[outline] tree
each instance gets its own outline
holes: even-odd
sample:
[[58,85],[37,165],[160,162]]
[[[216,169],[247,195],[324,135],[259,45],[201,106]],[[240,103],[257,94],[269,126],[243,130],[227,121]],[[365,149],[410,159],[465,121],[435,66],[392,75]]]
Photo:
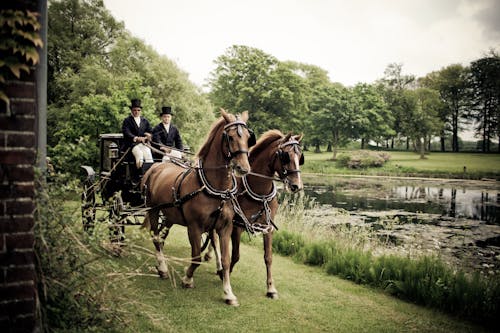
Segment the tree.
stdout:
[[261,133],[271,128],[279,128],[284,131],[289,130],[301,130],[301,115],[307,109],[306,94],[306,87],[302,78],[293,72],[293,68],[258,49],[246,46],[233,45],[223,55],[219,56],[215,62],[218,67],[210,74],[209,83],[211,87],[210,98],[213,104],[232,110],[239,111],[249,110],[251,114],[250,122],[257,133]]
[[49,37],[52,43],[48,53],[48,61],[51,66],[48,90],[53,94],[48,104],[48,149],[58,169],[67,172],[78,173],[80,164],[95,165],[97,157],[96,146],[99,134],[109,132],[120,132],[122,120],[130,113],[128,106],[131,98],[141,98],[143,106],[143,114],[153,123],[159,120],[159,111],[162,105],[172,105],[176,114],[175,121],[181,131],[184,141],[192,148],[198,148],[215,117],[210,102],[193,83],[189,82],[187,73],[180,70],[175,63],[160,55],[149,46],[121,29],[121,24],[117,23],[103,6],[102,1],[62,0],[52,2],[49,8]]
[[458,138],[458,134],[462,123],[466,117],[467,107],[469,103],[469,92],[467,78],[468,74],[468,70],[458,63],[444,68],[439,71],[430,73],[423,78],[419,80],[422,86],[437,90],[440,94],[443,104],[443,108],[438,112],[442,123],[444,124],[440,134],[441,142],[441,151],[445,151],[445,139],[447,130],[452,132],[452,149],[455,153],[459,151]]
[[[124,24],[116,21],[105,7],[102,0],[62,0],[60,1],[51,1],[48,10],[48,81],[51,82],[70,73],[79,73],[84,64],[90,61],[104,61],[107,53],[116,40],[124,31]],[[67,102],[64,94],[65,90],[55,90],[60,85],[50,85],[48,91],[48,103],[58,103],[62,104]]]
[[356,111],[355,115],[357,120],[356,123],[356,129],[357,135],[362,141],[361,148],[364,149],[364,143],[371,139],[380,142],[381,139],[385,139],[394,136],[395,132],[392,127],[393,126],[394,118],[389,110],[385,101],[375,86],[364,84],[357,84],[352,90],[352,94]]
[[345,144],[353,138],[356,115],[356,111],[352,103],[352,99],[350,91],[346,88],[338,84],[329,83],[317,88],[316,93],[311,102],[312,120],[316,127],[316,131],[326,138],[330,137],[333,148],[333,160],[336,160],[338,148]]
[[482,152],[490,152],[490,144],[491,138],[495,136],[499,137],[499,148],[500,146],[500,56],[492,51],[490,56],[486,56],[471,63],[470,70],[470,84],[473,91],[473,111],[472,115],[478,124],[476,128],[476,134],[482,135]]
[[401,135],[403,130],[402,120],[408,111],[404,108],[409,105],[405,99],[405,95],[404,91],[412,86],[415,81],[415,77],[412,75],[403,75],[402,70],[403,64],[392,63],[387,66],[384,72],[384,77],[379,82],[380,86],[378,89],[383,91],[384,98],[388,108],[393,115],[394,120],[393,125],[394,135],[391,140],[391,148],[394,148],[394,140],[395,136]]
[[439,133],[442,126],[438,114],[438,110],[442,107],[440,97],[437,91],[427,88],[418,88],[415,90],[409,90],[405,91],[405,99],[408,104],[406,108],[408,112],[405,115],[403,124],[404,132],[408,137],[411,137],[415,145],[415,149],[419,151],[421,160],[425,158],[425,150],[432,135]]

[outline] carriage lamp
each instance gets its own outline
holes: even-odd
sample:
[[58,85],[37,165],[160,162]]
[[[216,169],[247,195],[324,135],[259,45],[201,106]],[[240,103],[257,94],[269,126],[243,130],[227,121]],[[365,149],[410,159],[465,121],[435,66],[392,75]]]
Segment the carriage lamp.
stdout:
[[109,146],[108,155],[110,159],[114,159],[118,158],[118,145],[116,143],[112,142]]

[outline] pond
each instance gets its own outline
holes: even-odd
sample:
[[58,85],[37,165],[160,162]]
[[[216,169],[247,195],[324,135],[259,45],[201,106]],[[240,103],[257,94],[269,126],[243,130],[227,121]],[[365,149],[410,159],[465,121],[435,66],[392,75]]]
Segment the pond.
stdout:
[[362,210],[371,211],[399,210],[416,213],[438,214],[442,217],[462,218],[478,220],[491,224],[500,225],[500,191],[488,189],[483,190],[477,189],[436,187],[420,186],[393,186],[387,191],[383,193],[383,198],[375,197],[367,192],[353,194],[330,187],[321,188],[316,186],[312,188],[306,188],[305,192],[308,196],[316,199],[319,204],[327,204],[353,212]]
[[326,185],[307,185],[304,191],[307,196],[314,199],[319,206],[314,210],[322,210],[327,215],[328,210],[339,209],[347,211],[353,220],[369,225],[378,235],[390,238],[394,246],[401,246],[410,241],[415,243],[420,249],[430,249],[439,255],[446,256],[459,265],[495,274],[500,274],[500,183],[492,181],[486,182],[458,180],[452,180],[367,178],[352,178],[335,179]]

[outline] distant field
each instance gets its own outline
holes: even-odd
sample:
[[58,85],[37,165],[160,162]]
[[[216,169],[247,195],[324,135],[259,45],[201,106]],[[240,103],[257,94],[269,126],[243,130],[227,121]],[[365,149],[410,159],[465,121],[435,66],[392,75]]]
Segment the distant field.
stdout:
[[[309,152],[305,152],[306,163],[302,168],[303,172],[308,173],[343,174],[358,174],[412,176],[440,177],[474,179],[487,178],[500,179],[500,154],[462,153],[450,153],[434,152],[426,155],[426,159],[420,159],[419,155],[413,152],[389,151],[390,159],[383,167],[353,170],[345,168],[339,168],[332,159],[333,154],[329,152],[317,153]],[[349,154],[351,151],[343,150],[337,154]]]

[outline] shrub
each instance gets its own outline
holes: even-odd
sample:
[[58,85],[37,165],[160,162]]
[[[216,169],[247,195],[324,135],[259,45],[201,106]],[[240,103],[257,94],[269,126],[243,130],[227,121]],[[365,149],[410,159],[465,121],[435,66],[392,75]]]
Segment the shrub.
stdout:
[[112,297],[105,291],[111,292],[106,277],[91,268],[90,264],[95,263],[99,257],[90,247],[84,244],[78,235],[74,232],[75,222],[81,220],[72,215],[74,208],[68,208],[63,198],[66,187],[58,179],[54,179],[54,183],[38,185],[35,218],[35,247],[38,288],[38,293],[40,301],[40,314],[43,331],[69,330],[74,331],[119,331],[118,327],[123,321],[118,311],[117,300]]
[[344,153],[338,156],[337,162],[338,166],[347,168],[352,169],[362,169],[372,167],[381,167],[390,159],[390,155],[385,152],[377,152],[362,150],[358,150],[360,151],[355,151],[348,154]]

